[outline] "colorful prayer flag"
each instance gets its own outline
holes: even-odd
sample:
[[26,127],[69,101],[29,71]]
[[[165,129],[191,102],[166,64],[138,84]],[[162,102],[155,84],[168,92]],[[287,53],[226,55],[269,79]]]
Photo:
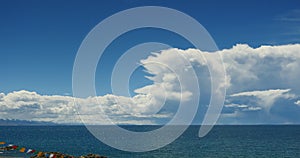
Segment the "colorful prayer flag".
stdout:
[[36,150],[30,149],[28,149],[26,153],[34,153],[35,151]]
[[21,152],[25,152],[26,149],[24,147],[19,150]]
[[43,152],[40,152],[36,155],[39,157],[43,156]]
[[12,146],[13,149],[17,149],[19,147],[15,145]]
[[23,147],[17,146],[18,147],[14,149],[16,150],[19,150]]

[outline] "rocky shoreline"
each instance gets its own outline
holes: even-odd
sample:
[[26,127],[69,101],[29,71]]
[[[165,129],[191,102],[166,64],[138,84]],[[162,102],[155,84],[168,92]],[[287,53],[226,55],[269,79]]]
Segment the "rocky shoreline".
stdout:
[[65,154],[57,152],[45,152],[41,155],[37,155],[29,157],[32,158],[49,158],[49,155],[55,155],[56,158],[107,158],[107,157],[95,154],[90,154],[82,156],[77,157],[75,156]]
[[[77,157],[79,156],[76,156],[70,155],[57,152],[40,152],[37,154],[35,154],[29,158],[107,158],[107,157],[96,154],[90,154]],[[12,147],[14,146],[8,146],[4,147],[2,147],[1,146],[0,151],[11,151],[16,150]],[[1,158],[1,154],[0,157]]]

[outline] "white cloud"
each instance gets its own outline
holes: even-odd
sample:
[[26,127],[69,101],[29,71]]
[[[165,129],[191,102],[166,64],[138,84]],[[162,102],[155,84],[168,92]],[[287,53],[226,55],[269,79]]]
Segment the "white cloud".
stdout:
[[[249,106],[238,109],[239,113],[253,111],[267,111],[265,115],[269,117],[269,120],[265,118],[261,120],[256,120],[257,122],[261,121],[262,123],[270,121],[273,117],[270,111],[274,107],[278,108],[280,104],[288,104],[299,96],[300,92],[300,84],[299,80],[300,74],[300,51],[300,44],[276,46],[262,46],[258,48],[253,48],[244,44],[238,44],[232,48],[223,50],[213,53],[204,52],[194,49],[183,50],[173,49],[167,50],[150,58],[153,60],[161,62],[161,61],[175,65],[179,67],[183,65],[176,61],[175,52],[179,52],[190,61],[194,69],[197,70],[198,77],[201,78],[200,82],[207,80],[209,76],[203,73],[209,59],[213,58],[217,54],[221,55],[226,69],[227,77],[226,84],[224,80],[219,80],[227,89],[227,94],[232,98],[228,99],[234,104],[237,98],[243,104],[237,103],[241,106]],[[152,74],[164,74],[164,70],[153,70]],[[211,85],[202,85],[202,90],[209,91]],[[288,119],[288,115],[279,117],[280,118]],[[216,67],[215,71],[221,69],[221,67]],[[284,102],[276,103],[280,100],[284,100]],[[284,106],[287,110],[291,106]],[[243,117],[247,117],[244,114]],[[249,118],[250,121],[253,118]]]
[[243,104],[227,104],[223,107],[228,108],[233,108],[233,112],[230,113],[233,113],[238,111],[241,112],[247,112],[254,111],[258,111],[262,110],[262,108],[258,106],[251,106]]
[[[300,44],[277,46],[262,46],[258,48],[252,48],[247,45],[241,45],[239,44],[230,49],[222,50],[214,53],[204,52],[194,49],[183,50],[177,49],[164,50],[159,53],[156,53],[141,61],[141,64],[150,75],[146,77],[154,83],[135,90],[137,95],[131,98],[113,95],[107,95],[82,99],[76,98],[76,100],[81,105],[79,110],[84,113],[83,117],[91,123],[97,122],[104,123],[98,112],[101,110],[110,116],[115,123],[134,123],[139,124],[144,123],[151,124],[156,123],[157,119],[169,118],[177,111],[168,109],[166,113],[157,113],[165,102],[166,100],[176,102],[180,100],[187,101],[194,95],[190,90],[195,86],[191,81],[183,84],[179,82],[180,76],[186,76],[194,69],[200,81],[203,84],[201,95],[210,90],[210,76],[206,70],[209,62],[212,70],[216,75],[214,79],[221,83],[215,92],[223,87],[227,87],[228,97],[228,102],[224,107],[235,109],[232,114],[228,113],[222,115],[237,117],[241,116],[246,117],[243,113],[268,111],[274,107],[278,107],[275,102],[281,99],[300,105],[299,101],[292,100],[299,96],[300,92]],[[41,95],[35,92],[21,91],[6,94],[0,93],[0,107],[1,117],[23,119],[50,121],[62,123],[65,122],[78,122],[78,118],[74,118],[74,98],[69,96],[53,96]],[[227,74],[226,81],[222,76],[220,64],[216,64],[217,60],[215,60],[216,55],[222,56]],[[284,118],[283,122],[296,120],[289,120],[288,115],[279,117]],[[251,98],[252,102],[243,103],[244,98]],[[269,121],[265,119],[255,121]]]
[[163,51],[159,54],[154,54],[146,59],[141,61],[142,64],[148,73],[152,75],[151,77],[146,77],[154,82],[154,85],[149,85],[139,89],[135,90],[136,93],[145,94],[151,93],[155,98],[159,98],[161,100],[169,99],[176,100],[188,100],[193,94],[189,91],[190,85],[184,84],[179,82],[180,77],[186,74],[185,70],[189,72],[188,67],[191,65],[187,65],[186,60],[183,56],[184,52],[183,50],[175,49],[172,49]]
[[277,99],[282,98],[286,99],[290,99],[295,97],[295,95],[293,94],[287,93],[290,92],[290,89],[271,89],[273,90],[255,91],[251,91],[238,93],[230,95],[232,97],[254,97],[259,99],[258,102],[259,105],[267,109],[267,111],[269,111],[271,107]]
[[225,107],[234,108],[247,108],[248,106],[249,105],[239,104],[226,104]]
[[[292,89],[269,89],[271,90],[256,91],[240,92],[242,93],[231,94],[230,96],[234,97],[245,96],[253,96],[263,99],[270,99],[272,100],[279,97],[290,98],[295,96],[291,94],[288,94],[288,92]],[[271,101],[266,101],[269,102]]]
[[242,110],[245,111],[259,111],[263,109],[260,107],[249,107],[245,109]]
[[299,106],[300,106],[300,100],[296,100],[298,101],[295,102],[293,103]]
[[262,46],[258,48],[252,48],[247,45],[238,45],[230,49],[224,50],[220,52],[224,58],[224,62],[226,66],[227,74],[230,78],[231,87],[229,89],[229,93],[235,93],[243,91],[249,91],[255,89],[277,89],[278,87],[286,89],[292,88],[300,93],[298,78],[300,76],[300,72],[298,71],[300,67],[300,47],[299,43],[294,45],[272,46]]
[[[31,92],[23,90],[21,91],[17,91],[10,93],[6,94],[1,94],[0,107],[1,117],[4,118],[28,120],[43,121],[51,121],[59,123],[76,123],[81,122],[76,114],[76,109],[74,103],[75,98],[68,96],[61,96],[55,95],[51,96],[38,94],[35,92]],[[128,98],[120,96],[108,95],[103,96],[84,98],[86,99],[76,98],[76,101],[83,106],[79,106],[79,110],[83,112],[82,117],[86,118],[90,118],[90,122],[85,123],[92,124],[106,124],[101,118],[100,114],[100,110],[104,110],[107,114],[111,116],[113,122],[120,124],[120,123],[133,122],[140,124],[144,123],[146,124],[151,123],[152,125],[155,121],[139,119],[137,118],[150,117],[151,116],[147,115],[143,114],[148,111],[149,104],[153,104],[150,97],[146,95],[138,95],[133,98]],[[169,117],[169,114],[153,114],[151,117],[154,118],[162,118]]]

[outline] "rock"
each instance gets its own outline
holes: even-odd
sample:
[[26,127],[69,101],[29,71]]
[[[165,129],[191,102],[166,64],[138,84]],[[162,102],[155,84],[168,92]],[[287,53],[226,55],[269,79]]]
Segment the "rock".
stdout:
[[[74,156],[60,153],[58,152],[44,152],[40,155],[36,155],[29,157],[32,158],[48,158],[49,156],[49,155],[53,154],[57,157],[55,158],[63,158],[61,157],[66,158],[76,158]],[[48,157],[45,156],[48,155]]]
[[[42,152],[42,154],[38,155],[37,153],[36,155],[29,157],[32,158],[47,158],[52,154],[54,154],[56,158],[107,158],[107,157],[95,154],[90,154],[82,156],[77,157],[70,155],[57,152]],[[16,150],[17,146],[8,146],[4,147],[0,147],[0,151],[9,151]]]
[[106,158],[106,157],[94,154],[89,154],[85,156],[81,156],[80,158]]
[[[55,158],[63,158],[61,157],[66,158],[76,158],[75,156],[64,154],[56,152],[45,152],[41,155],[39,156],[37,155],[29,157],[32,158],[48,158],[44,155],[48,155],[53,154],[57,157]],[[96,154],[88,154],[88,155],[77,157],[78,158],[106,158],[108,157],[98,155]]]

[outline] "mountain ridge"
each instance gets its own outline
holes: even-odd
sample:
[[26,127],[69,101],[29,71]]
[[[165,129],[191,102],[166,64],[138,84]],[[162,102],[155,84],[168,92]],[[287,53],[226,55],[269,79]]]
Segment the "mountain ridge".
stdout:
[[0,119],[0,126],[21,126],[36,125],[59,125],[57,124],[52,122],[42,121],[37,121],[27,120],[11,119]]

